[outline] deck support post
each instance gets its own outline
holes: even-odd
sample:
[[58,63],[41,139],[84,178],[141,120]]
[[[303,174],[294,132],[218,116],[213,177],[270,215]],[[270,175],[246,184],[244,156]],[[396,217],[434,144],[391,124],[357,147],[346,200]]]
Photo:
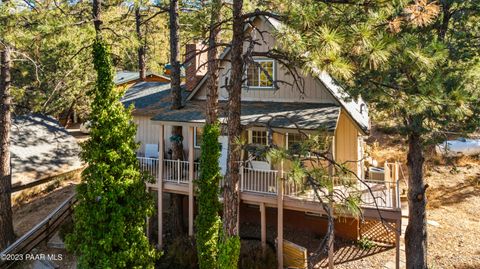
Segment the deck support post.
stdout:
[[267,254],[266,253],[266,210],[265,203],[262,202],[260,205],[261,223],[261,243],[263,255]]
[[[150,241],[150,224],[149,226],[150,218],[148,217],[146,217],[145,230],[147,238],[149,238]],[[147,184],[149,183],[146,183],[146,192],[148,195],[149,191],[149,186]]]
[[278,267],[279,269],[283,269],[283,227],[283,178],[283,161],[280,162],[280,167],[277,182],[277,211],[278,209],[277,216],[277,253]]
[[396,240],[396,248],[395,267],[396,269],[400,269],[400,242],[401,238],[400,238],[402,230],[402,223],[401,216],[396,222],[396,234],[395,232],[396,237],[395,242]]
[[163,238],[163,192],[162,188],[163,182],[163,177],[164,155],[164,126],[160,124],[159,129],[159,156],[158,175],[156,179],[157,181],[157,201],[158,233],[158,248],[162,250]]
[[193,236],[194,213],[194,187],[193,183],[194,177],[194,127],[190,126],[189,126],[188,130],[189,134],[188,138],[189,138],[188,144],[189,146],[189,154],[188,152],[189,160],[189,186],[188,207],[188,234],[189,236]]

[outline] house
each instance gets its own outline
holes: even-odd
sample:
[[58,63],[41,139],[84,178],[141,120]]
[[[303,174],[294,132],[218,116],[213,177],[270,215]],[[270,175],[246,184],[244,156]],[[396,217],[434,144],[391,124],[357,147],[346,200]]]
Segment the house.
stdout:
[[[129,86],[134,84],[137,82],[141,81],[139,72],[137,71],[130,71],[120,70],[122,71],[117,71],[114,79],[114,83],[118,86]],[[167,83],[171,82],[169,77],[153,73],[154,72],[147,71],[146,73],[146,77],[145,81],[150,82],[158,82]]]
[[[368,220],[386,222],[398,248],[401,215],[398,188],[398,167],[386,165],[385,179],[381,181],[366,180],[364,160],[364,139],[370,129],[367,105],[360,99],[350,99],[328,74],[319,72],[315,75],[302,75],[305,86],[303,95],[292,85],[294,79],[277,60],[266,58],[256,58],[257,65],[248,66],[246,73],[246,84],[242,94],[241,124],[247,128],[242,135],[247,142],[266,145],[268,141],[265,124],[272,116],[277,118],[271,122],[274,145],[287,148],[293,146],[301,140],[297,127],[306,133],[316,133],[320,129],[326,130],[333,140],[332,155],[337,162],[346,163],[361,179],[365,179],[369,188],[373,190],[374,198],[363,185],[362,199],[363,219]],[[202,128],[205,122],[206,74],[200,76],[194,71],[205,61],[199,56],[192,60],[186,68],[185,104],[183,109],[173,111],[169,109],[168,90],[157,90],[158,99],[139,94],[138,99],[129,98],[130,102],[139,107],[134,113],[134,119],[138,126],[137,139],[142,145],[139,161],[141,168],[150,172],[158,181],[149,188],[157,191],[160,197],[165,193],[183,194],[188,212],[188,231],[191,236],[194,231],[195,198],[193,181],[198,178],[200,147]],[[244,152],[240,186],[240,222],[258,223],[261,228],[261,241],[266,243],[266,225],[277,227],[278,255],[282,258],[283,232],[284,227],[306,230],[321,234],[326,230],[325,212],[310,191],[292,183],[280,183],[279,179],[288,167],[280,168],[263,159],[257,159],[247,162],[248,154]],[[271,18],[260,16],[250,23],[256,27],[247,30],[257,41],[253,51],[267,51],[275,46],[275,39],[271,33],[280,26],[279,22]],[[363,236],[368,228],[357,218],[346,215],[334,223],[336,236],[356,240]],[[185,160],[172,160],[169,157],[171,126],[183,126]],[[230,73],[229,61],[222,61],[219,90],[220,107],[219,120],[224,123],[226,119],[226,101],[228,97],[224,84]],[[219,139],[222,146],[220,162],[221,168],[225,173],[228,153],[228,138],[224,133]],[[275,89],[271,82],[258,66],[262,66],[274,80],[288,82],[278,84],[280,89]],[[162,244],[162,214],[159,214],[159,243]],[[227,50],[221,55],[227,60],[231,53]],[[158,210],[162,212],[162,199],[158,199]],[[193,50],[196,46],[189,46],[186,55]],[[254,31],[261,31],[263,35],[256,35]]]
[[12,187],[15,188],[34,185],[49,177],[61,174],[78,169],[82,167],[82,163],[79,157],[80,149],[75,138],[67,132],[65,128],[61,126],[59,122],[52,117],[38,114],[29,114],[31,115],[15,116],[12,122],[10,151],[11,155],[12,179]]

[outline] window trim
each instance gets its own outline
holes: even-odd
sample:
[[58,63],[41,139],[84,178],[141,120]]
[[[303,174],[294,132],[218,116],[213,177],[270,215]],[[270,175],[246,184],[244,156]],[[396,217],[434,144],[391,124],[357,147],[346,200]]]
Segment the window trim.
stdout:
[[[271,62],[273,63],[272,68],[272,75],[273,81],[276,81],[277,75],[276,66],[277,64],[275,60],[270,58],[254,58],[254,62],[258,63],[265,62]],[[270,90],[274,89],[274,84],[273,82],[271,86],[249,86],[248,79],[248,66],[247,69],[245,73],[246,79],[246,87],[250,90]],[[260,82],[260,76],[259,78],[259,84]],[[260,70],[257,71],[260,72]]]
[[[289,132],[285,133],[285,149],[288,150],[289,148],[289,138],[288,140],[289,134],[298,134],[302,136],[302,134],[298,132],[292,133],[287,133]],[[310,151],[305,157],[311,157]],[[310,134],[307,133],[307,139],[311,138],[310,137]]]
[[266,142],[266,146],[270,145],[269,144],[268,138],[268,134],[267,130],[255,129],[252,129],[248,130],[248,142],[249,144],[253,144],[253,131],[260,132],[265,132]]
[[197,137],[197,128],[202,128],[203,130],[203,127],[194,127],[194,144],[193,142],[194,148],[199,149],[201,148],[201,145],[198,144]]

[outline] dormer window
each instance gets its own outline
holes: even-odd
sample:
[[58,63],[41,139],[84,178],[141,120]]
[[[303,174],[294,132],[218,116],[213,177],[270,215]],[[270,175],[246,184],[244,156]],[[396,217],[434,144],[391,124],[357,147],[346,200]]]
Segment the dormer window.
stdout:
[[[247,86],[250,88],[273,88],[273,83],[271,82],[275,80],[275,64],[274,60],[270,59],[255,59],[255,64],[249,64],[247,71]],[[268,73],[268,77],[266,73]]]

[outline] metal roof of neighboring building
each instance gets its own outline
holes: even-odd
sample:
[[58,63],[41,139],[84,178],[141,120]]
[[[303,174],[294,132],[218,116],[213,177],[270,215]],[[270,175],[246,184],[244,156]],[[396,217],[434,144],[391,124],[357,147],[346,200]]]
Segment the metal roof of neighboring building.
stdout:
[[[283,103],[261,102],[242,102],[241,113],[241,124],[253,126],[266,126],[269,120],[271,121],[269,125],[274,128],[279,128],[296,129],[297,127],[304,130],[312,130],[325,129],[331,132],[335,130],[340,111],[340,107],[333,104],[303,103]],[[205,122],[205,101],[189,101],[183,109],[174,111],[167,109],[156,115],[152,120],[166,122],[180,122],[201,123]],[[227,106],[226,102],[220,102],[219,121],[226,122]]]
[[67,132],[65,128],[60,125],[58,121],[51,117],[37,114],[21,116],[15,117],[12,122],[11,133],[11,144],[10,149],[11,153],[12,175],[12,185],[23,185],[39,179],[73,170],[80,168],[82,164],[79,157],[80,149],[75,138]]
[[[115,76],[114,79],[114,84],[119,85],[135,81],[140,79],[139,72],[137,71],[117,71]],[[147,71],[146,76],[156,76],[164,79],[168,81],[170,81],[169,77],[153,73],[154,72]]]

